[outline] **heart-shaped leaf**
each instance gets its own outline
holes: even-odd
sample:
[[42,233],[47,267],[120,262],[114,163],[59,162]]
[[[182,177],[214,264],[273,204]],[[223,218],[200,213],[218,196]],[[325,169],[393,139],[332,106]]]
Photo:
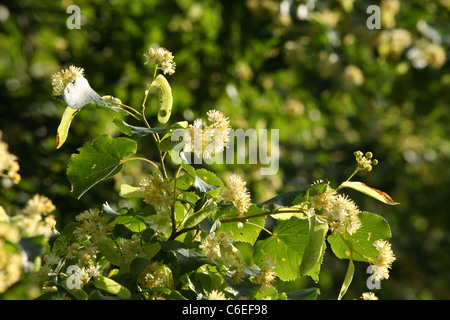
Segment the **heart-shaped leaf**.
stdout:
[[386,220],[379,215],[367,212],[361,212],[359,215],[361,225],[359,229],[351,235],[347,234],[341,236],[337,235],[330,235],[327,239],[330,244],[333,251],[336,256],[341,259],[349,259],[352,255],[353,261],[373,262],[379,253],[373,244],[377,240],[381,239],[386,240],[391,237],[391,233],[389,225]]
[[275,262],[275,270],[279,278],[284,281],[288,281],[293,280],[300,275],[299,269],[303,254],[305,250],[309,237],[309,224],[308,220],[293,217],[288,220],[279,220],[273,230],[273,235],[266,239],[257,241],[254,250],[254,260],[257,265],[263,263],[268,256]]
[[68,178],[71,183],[73,196],[79,199],[86,192],[96,184],[101,181],[111,177],[120,172],[123,166],[122,160],[136,153],[137,145],[135,141],[125,138],[112,138],[108,135],[103,135],[93,143],[86,143],[83,147],[79,148],[79,154],[73,154],[70,159],[67,172]]

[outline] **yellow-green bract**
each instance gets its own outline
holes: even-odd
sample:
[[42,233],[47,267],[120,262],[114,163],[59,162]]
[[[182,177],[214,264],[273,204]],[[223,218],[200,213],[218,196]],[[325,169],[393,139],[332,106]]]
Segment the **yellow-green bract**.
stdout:
[[158,121],[161,123],[167,123],[171,115],[173,102],[173,97],[171,88],[167,80],[164,76],[160,74],[157,78],[153,81],[151,86],[157,87],[160,90],[159,95],[159,104]]
[[67,138],[70,125],[71,122],[74,117],[81,109],[74,109],[70,107],[67,107],[64,112],[59,126],[57,130],[56,141],[56,148],[58,149],[63,145]]

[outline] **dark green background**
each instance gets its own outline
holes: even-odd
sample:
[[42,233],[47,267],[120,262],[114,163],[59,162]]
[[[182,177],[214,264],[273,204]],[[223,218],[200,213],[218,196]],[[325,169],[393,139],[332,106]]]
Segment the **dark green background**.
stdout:
[[[357,179],[386,192],[402,205],[393,207],[387,206],[353,192],[348,193],[362,209],[381,214],[390,222],[393,235],[391,242],[397,258],[390,276],[375,293],[382,299],[450,299],[449,227],[448,215],[450,139],[449,132],[450,65],[446,62],[441,68],[414,68],[405,53],[408,48],[398,58],[380,55],[376,39],[383,32],[393,27],[408,30],[413,40],[429,39],[417,29],[417,21],[425,21],[442,36],[442,46],[447,54],[450,41],[449,8],[444,6],[445,1],[403,1],[393,26],[382,25],[380,30],[366,28],[367,7],[380,1],[356,1],[351,11],[342,5],[350,1],[317,1],[308,21],[299,19],[296,13],[303,1],[291,1],[281,16],[279,1],[222,1],[160,0],[130,1],[113,0],[109,1],[77,1],[82,17],[81,29],[67,29],[69,1],[18,1],[0,6],[0,129],[12,152],[19,157],[22,180],[17,186],[3,185],[0,192],[0,204],[12,215],[35,193],[45,194],[55,203],[60,228],[81,211],[109,202],[113,206],[124,205],[118,195],[118,181],[137,183],[151,167],[140,163],[130,164],[118,178],[97,185],[79,200],[70,197],[70,186],[65,173],[70,155],[85,143],[106,132],[113,136],[120,134],[112,123],[115,113],[87,106],[74,118],[67,141],[59,151],[55,149],[56,130],[66,105],[51,97],[51,74],[72,65],[85,68],[85,76],[100,95],[114,95],[130,106],[139,107],[154,70],[144,64],[143,52],[151,45],[162,46],[173,52],[177,66],[176,73],[168,77],[174,92],[174,111],[171,122],[205,117],[206,110],[216,108],[230,117],[233,128],[280,129],[280,170],[276,176],[261,177],[257,166],[250,165],[209,167],[222,176],[234,171],[246,177],[254,202],[260,202],[278,193],[302,187],[318,179],[328,179],[334,187],[347,178],[354,169],[354,150],[372,151],[380,163],[372,172],[358,174]],[[339,260],[327,252],[318,284],[303,281],[290,285],[293,289],[315,285],[321,289],[320,299],[336,299],[348,262]],[[355,278],[345,299],[357,298],[366,289],[366,264],[357,264]],[[358,87],[345,77],[345,67],[356,65],[364,75],[364,83]],[[152,139],[139,139],[139,154],[157,160]],[[329,24],[320,19],[320,12],[340,15],[337,22]],[[156,104],[150,104],[147,117],[155,125]]]

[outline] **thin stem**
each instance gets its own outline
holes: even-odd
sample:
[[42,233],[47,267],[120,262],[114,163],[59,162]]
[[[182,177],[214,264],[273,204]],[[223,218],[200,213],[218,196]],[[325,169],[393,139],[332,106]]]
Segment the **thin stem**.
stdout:
[[273,236],[273,233],[264,227],[261,226],[248,221],[244,223],[246,223],[252,225],[256,227],[258,227],[262,230],[266,232],[272,236]]
[[273,211],[268,211],[248,216],[220,220],[221,223],[238,222],[242,222],[247,220],[250,219],[272,215],[283,213],[298,213],[303,211],[301,209],[297,210],[292,209],[284,210],[276,209]]
[[170,237],[169,236],[169,240],[173,240],[179,236],[180,235],[187,232],[198,229],[197,225],[192,227],[182,229],[179,231],[172,231],[172,233]]
[[[168,178],[164,163],[164,159],[161,150],[159,149],[159,145],[160,139],[158,134],[156,133],[152,133],[152,136],[158,149],[158,153],[160,161],[160,166],[161,172],[164,178]],[[151,129],[151,127],[147,120],[145,116],[145,111],[146,107],[145,105],[152,85],[150,83],[150,85],[146,91],[145,94],[144,100],[142,104],[142,117],[144,122],[147,127],[147,128]],[[153,79],[154,80],[156,76],[157,66],[155,66],[155,69]]]
[[[277,207],[277,209],[256,214],[250,216],[246,216],[235,218],[220,220],[221,223],[240,222],[242,222],[251,223],[247,221],[247,220],[259,217],[264,217],[269,215],[273,215],[283,213],[295,213],[302,212],[302,210],[296,210],[290,209],[286,210],[278,209]],[[170,236],[169,240],[172,240],[182,234],[198,228],[197,226],[193,226],[195,227],[185,228],[178,231],[172,231],[172,235]],[[267,230],[258,225],[255,225],[261,228],[265,231],[272,235],[274,235],[269,231]]]
[[120,164],[133,160],[140,160],[145,161],[151,164],[158,170],[159,170],[158,164],[157,166],[153,161],[152,163],[152,161],[145,158],[139,157],[132,157],[130,158],[122,159],[120,162]]
[[142,119],[138,116],[140,115],[136,115],[132,113],[127,110],[122,108],[117,108],[117,107],[114,109],[119,110],[125,112],[129,115],[133,117],[137,120],[141,120]]
[[[125,112],[129,115],[133,116],[134,118],[138,120],[143,120],[140,118],[141,114],[138,111],[131,107],[124,104],[117,104],[122,108],[116,108],[118,109]],[[125,109],[128,109],[132,111],[133,112],[131,112]]]
[[346,181],[349,181],[359,170],[359,168],[356,168],[355,170]]

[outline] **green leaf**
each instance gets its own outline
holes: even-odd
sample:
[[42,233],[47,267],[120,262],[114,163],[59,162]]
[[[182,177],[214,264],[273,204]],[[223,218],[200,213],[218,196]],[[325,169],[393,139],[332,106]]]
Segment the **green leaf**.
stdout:
[[326,190],[327,184],[326,182],[322,182],[314,185],[311,185],[301,189],[284,193],[276,196],[258,205],[264,208],[272,208],[280,206],[284,207],[288,207],[300,204],[308,200],[310,196],[316,195],[317,194],[322,193]]
[[150,260],[146,258],[140,257],[138,257],[133,260],[130,265],[130,274],[137,278],[144,270],[146,266],[150,263]]
[[180,268],[180,275],[195,270],[199,267],[203,265],[208,263],[207,258],[202,254],[193,248],[189,248],[184,244],[178,241],[168,241],[161,244],[161,249],[166,252],[173,254],[177,260],[179,264]]
[[116,246],[113,240],[109,238],[105,238],[97,244],[99,250],[111,264],[115,265],[119,265],[121,257],[120,253],[116,250]]
[[193,187],[197,190],[201,192],[207,193],[213,196],[218,196],[220,193],[220,189],[223,185],[223,182],[213,173],[204,169],[198,169],[194,172],[196,173],[195,181]]
[[273,235],[266,239],[257,241],[255,245],[254,254],[254,264],[261,265],[268,256],[276,262],[275,270],[279,278],[284,281],[288,281],[293,280],[300,275],[299,270],[300,265],[303,254],[309,238],[309,222],[305,219],[299,219],[294,217],[288,220],[278,220],[276,225],[273,230]]
[[177,189],[178,188],[182,190],[187,190],[191,188],[194,184],[195,180],[196,179],[189,174],[185,173],[175,179],[171,180],[171,184],[173,188],[173,183],[176,182]]
[[99,136],[101,137],[93,143],[86,143],[83,147],[79,148],[79,154],[73,154],[69,162],[67,173],[69,180],[72,185],[72,195],[78,199],[86,192],[96,184],[101,181],[110,178],[121,171],[123,165],[121,160],[132,155],[136,152],[137,146],[135,141],[125,138],[112,138],[107,134]]
[[131,239],[134,234],[136,234],[137,233],[133,231],[126,227],[125,225],[121,224],[116,224],[114,227],[113,232],[114,238],[118,238]]
[[134,187],[127,184],[122,184],[120,187],[119,197],[120,196],[124,198],[134,198],[136,197],[141,198],[145,198],[146,195],[142,187]]
[[195,178],[196,175],[195,170],[190,164],[183,162],[179,165],[184,169],[182,170],[184,170],[193,178]]
[[94,286],[99,289],[103,290],[114,295],[116,295],[122,299],[128,299],[132,296],[131,295],[130,291],[125,287],[113,280],[109,278],[102,276],[94,276]]
[[257,294],[259,289],[261,288],[262,284],[258,284],[251,282],[248,278],[244,278],[239,284],[234,283],[231,277],[230,276],[224,275],[223,277],[227,283],[228,287],[236,298],[242,297],[246,297],[250,299],[251,299]]
[[122,120],[118,118],[113,118],[113,122],[119,130],[129,136],[133,136],[140,137],[145,136],[152,133],[162,133],[168,130],[165,128],[159,127],[151,128],[136,126],[131,125]]
[[208,274],[200,272],[195,272],[197,273],[194,273],[189,277],[191,281],[194,286],[197,293],[201,293],[204,294],[213,290],[217,289],[221,285],[222,279],[219,275],[212,273],[208,273]]
[[328,184],[327,182],[323,181],[323,182],[312,185],[308,187],[305,191],[298,193],[292,203],[294,205],[298,205],[304,202],[309,200],[309,198],[315,196],[315,195],[324,193],[326,191]]
[[314,215],[309,218],[310,223],[309,234],[308,242],[305,249],[300,267],[300,274],[307,274],[319,261],[324,252],[325,241],[325,237],[328,230],[328,223],[319,221]]
[[309,289],[305,289],[296,291],[286,292],[286,296],[287,300],[315,300],[320,292],[321,291],[317,288],[307,288]]
[[386,204],[393,205],[398,205],[399,203],[394,201],[389,195],[384,192],[371,187],[361,182],[353,181],[345,181],[340,185],[338,189],[344,188],[346,187],[351,188],[369,196],[377,200]]
[[58,285],[61,286],[63,288],[71,295],[76,299],[79,300],[88,300],[88,294],[82,289],[70,289],[66,286],[64,282],[62,282]]
[[71,122],[75,116],[81,109],[74,109],[70,107],[67,107],[64,112],[61,120],[60,124],[57,129],[56,142],[56,148],[58,149],[63,145],[67,138],[69,129]]
[[327,240],[330,244],[333,251],[336,256],[341,259],[349,259],[351,255],[350,249],[353,252],[353,260],[357,261],[370,262],[374,261],[378,255],[378,250],[373,246],[374,241],[382,239],[387,241],[391,236],[389,225],[385,219],[378,215],[367,212],[361,212],[359,215],[361,221],[361,225],[359,229],[351,235],[347,234],[341,236],[337,234],[328,236]]
[[[240,241],[249,243],[253,245],[256,241],[256,240],[265,224],[265,216],[250,219],[242,222],[243,226],[242,228],[239,228],[238,223],[234,222],[222,223],[219,228],[217,232],[223,231],[231,238],[235,241]],[[244,216],[251,216],[266,211],[254,205],[252,205]],[[236,214],[226,217],[229,218],[236,218],[241,217]]]
[[210,233],[215,232],[221,225],[220,220],[218,220],[214,221],[208,218],[203,219],[198,225],[200,229],[209,234]]
[[217,205],[216,204],[212,199],[208,199],[202,207],[201,209],[196,212],[186,220],[184,224],[184,228],[189,228],[195,226],[207,217],[215,213],[217,209]]
[[348,267],[343,284],[342,285],[339,293],[338,300],[341,300],[347,291],[352,281],[355,269],[353,261],[354,260],[350,258]]
[[[186,129],[188,126],[188,122],[186,121],[180,121],[171,125],[168,129],[165,134],[161,139],[162,140],[164,140],[168,138],[177,130],[181,129]],[[181,130],[180,132],[182,132]]]
[[127,228],[136,233],[139,233],[146,229],[146,224],[136,217],[127,215],[121,215],[123,216],[116,217],[114,221],[116,225],[117,224],[121,224],[126,226]]

